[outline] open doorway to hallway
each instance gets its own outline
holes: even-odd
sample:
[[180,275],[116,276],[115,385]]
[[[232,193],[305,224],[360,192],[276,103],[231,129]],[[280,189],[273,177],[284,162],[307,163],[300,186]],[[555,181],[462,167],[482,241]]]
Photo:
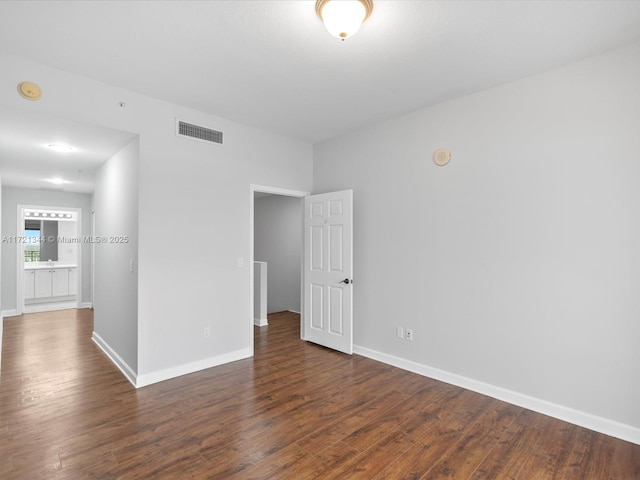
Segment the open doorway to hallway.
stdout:
[[[251,287],[252,308],[251,325],[267,326],[267,314],[284,311],[290,311],[299,314],[302,310],[301,300],[302,278],[302,259],[303,233],[302,220],[303,198],[308,193],[266,187],[252,186],[251,191],[251,258],[252,262]],[[253,342],[253,327],[250,334]]]
[[[254,262],[262,262],[263,266],[255,268],[266,268],[267,275],[266,304],[266,313],[289,311],[300,313],[302,238],[301,218],[302,212],[302,199],[298,198],[278,195],[256,195],[255,203],[254,234]],[[262,320],[258,314],[254,310],[254,319]]]

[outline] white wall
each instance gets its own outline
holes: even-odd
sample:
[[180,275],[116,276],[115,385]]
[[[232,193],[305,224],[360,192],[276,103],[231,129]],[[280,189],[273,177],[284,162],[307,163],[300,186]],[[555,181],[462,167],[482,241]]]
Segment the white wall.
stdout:
[[[58,263],[73,264],[77,263],[77,257],[78,243],[75,243],[75,239],[79,238],[77,231],[77,221],[58,221],[58,237],[63,239],[67,238],[73,240],[67,243],[60,242],[58,246]],[[90,245],[87,243],[86,248],[90,250]]]
[[93,208],[95,213],[95,251],[94,322],[94,339],[111,354],[114,359],[134,383],[138,365],[138,225],[139,142],[136,138],[99,168],[96,174]]
[[[141,385],[251,355],[253,321],[250,317],[250,221],[251,183],[308,192],[312,183],[312,145],[245,126],[217,117],[118,88],[5,54],[0,54],[0,105],[51,114],[84,122],[139,134],[139,194],[138,347],[137,384]],[[212,145],[175,136],[175,118],[224,131],[224,146]],[[45,93],[40,102],[27,102],[16,94],[16,85],[25,79],[37,82]],[[195,262],[190,252],[194,242],[194,235],[203,236],[208,247],[204,255]],[[196,232],[193,226],[202,224],[202,218],[208,218],[208,223]],[[210,338],[202,336],[205,326],[211,329]],[[119,101],[126,101],[127,109],[118,108]]]
[[[191,111],[174,107],[152,114],[157,125],[154,132],[141,132],[140,196],[139,347],[139,372],[145,376],[139,381],[143,383],[249,356],[251,352],[252,322],[250,311],[250,201],[250,184],[257,184],[297,190],[310,189],[312,174],[312,149],[310,145],[234,124]],[[218,146],[173,136],[173,115],[225,132],[225,146]],[[196,260],[189,251],[204,238],[208,248]],[[210,328],[211,336],[204,338],[204,328]]]
[[302,214],[302,199],[278,195],[265,196],[255,199],[254,222],[254,258],[258,261],[264,261],[268,263],[268,280],[267,307],[268,313],[290,310],[300,313],[301,281]]
[[254,324],[257,326],[264,326],[268,325],[267,310],[268,263],[254,260],[254,287],[253,291],[254,303]]
[[[48,190],[19,188],[4,186],[2,190],[2,236],[22,236],[24,232],[17,232],[17,205],[29,205],[76,208],[81,209],[81,217],[80,236],[90,235],[91,229],[91,196],[87,194]],[[2,244],[2,256],[3,260],[2,277],[2,306],[4,313],[16,311],[16,283],[17,245],[11,242]],[[92,303],[91,294],[91,265],[90,248],[86,245],[82,245],[81,251],[82,259],[82,285],[82,302],[88,304]]]
[[[354,341],[363,352],[486,390],[640,442],[640,321],[640,160],[640,43],[575,64],[419,111],[314,147],[314,192],[354,188],[354,209]],[[431,158],[437,147],[449,147],[454,154],[450,165],[437,168]],[[394,338],[396,325],[414,329],[414,342]]]

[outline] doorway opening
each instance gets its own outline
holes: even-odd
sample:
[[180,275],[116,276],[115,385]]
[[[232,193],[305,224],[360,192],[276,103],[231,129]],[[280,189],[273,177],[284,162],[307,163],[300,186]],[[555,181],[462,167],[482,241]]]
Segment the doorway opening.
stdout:
[[16,243],[16,306],[17,314],[51,311],[78,307],[82,296],[82,267],[81,208],[32,205],[18,205],[16,233],[23,240]]
[[[266,326],[266,313],[282,310],[290,310],[302,314],[302,279],[303,259],[302,255],[303,235],[302,199],[310,193],[306,192],[259,185],[250,185],[250,304],[249,327],[250,349],[254,353],[254,325]],[[269,298],[269,288],[273,288],[270,302],[264,299],[261,308],[260,296]],[[292,234],[282,230],[279,234],[278,229],[283,227]],[[260,234],[269,228],[269,235]],[[266,288],[260,288],[264,286],[264,276],[267,282]],[[272,259],[271,270],[269,264],[269,258]],[[297,205],[297,220],[295,218]],[[257,240],[257,234],[262,237]],[[256,278],[256,271],[260,277]]]

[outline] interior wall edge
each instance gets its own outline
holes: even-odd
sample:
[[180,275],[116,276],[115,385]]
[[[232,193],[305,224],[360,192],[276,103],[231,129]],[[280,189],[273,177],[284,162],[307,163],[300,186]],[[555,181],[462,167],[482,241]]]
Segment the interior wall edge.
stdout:
[[123,374],[128,381],[135,387],[136,387],[137,374],[135,372],[116,352],[99,334],[94,331],[92,335],[92,339],[97,346],[104,352],[111,361]]

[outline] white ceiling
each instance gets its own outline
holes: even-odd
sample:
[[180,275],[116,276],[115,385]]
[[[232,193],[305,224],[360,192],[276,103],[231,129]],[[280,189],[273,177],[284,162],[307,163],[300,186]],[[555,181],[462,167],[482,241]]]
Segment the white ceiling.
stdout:
[[[40,114],[1,107],[0,112],[0,150],[0,168],[3,184],[25,188],[42,188],[87,193],[93,192],[95,170],[103,163],[123,148],[135,136],[130,133],[84,124]],[[65,153],[58,153],[47,146],[52,144],[73,146],[73,151]],[[58,185],[50,181],[56,178],[64,179],[66,183]]]
[[342,42],[330,36],[316,17],[313,0],[266,1],[21,1],[0,1],[0,49],[5,52],[250,125],[313,143],[433,104],[485,89],[640,40],[640,1],[593,0],[517,1],[428,1],[374,0],[374,12],[355,37]]

